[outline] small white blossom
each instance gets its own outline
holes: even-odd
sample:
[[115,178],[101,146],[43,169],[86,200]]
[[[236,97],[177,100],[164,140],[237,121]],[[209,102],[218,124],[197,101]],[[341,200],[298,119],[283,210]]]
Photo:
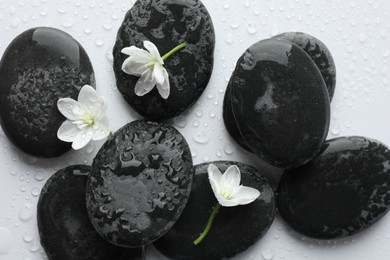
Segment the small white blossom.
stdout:
[[248,204],[256,200],[260,193],[257,189],[240,185],[241,178],[241,174],[239,169],[236,165],[231,166],[222,174],[220,170],[213,164],[210,164],[208,168],[208,174],[209,180],[211,184],[212,189],[219,203],[220,204],[225,207],[229,207]]
[[72,148],[77,150],[85,146],[92,140],[100,140],[106,138],[109,134],[109,124],[107,116],[105,115],[106,105],[103,98],[97,95],[95,89],[90,86],[86,85],[82,87],[78,96],[78,101],[70,98],[62,98],[58,100],[57,105],[59,110],[67,119],[60,127],[57,132],[57,137],[61,140],[67,142],[72,142]]
[[122,70],[126,73],[135,76],[140,77],[136,84],[135,89],[135,94],[139,96],[143,96],[148,93],[156,86],[162,98],[167,99],[170,94],[170,89],[169,76],[166,70],[163,66],[164,62],[156,46],[152,42],[148,41],[144,41],[144,46],[146,50],[138,48],[134,46],[123,48],[121,52],[125,54],[130,56],[123,62],[122,66]]

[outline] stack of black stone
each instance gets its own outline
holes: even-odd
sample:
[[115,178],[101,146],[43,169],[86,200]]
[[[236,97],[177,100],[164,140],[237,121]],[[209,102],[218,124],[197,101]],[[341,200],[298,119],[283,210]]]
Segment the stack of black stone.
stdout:
[[341,238],[361,231],[375,222],[388,212],[390,203],[390,150],[378,141],[360,136],[342,137],[326,141],[330,119],[330,104],[335,90],[336,70],[332,56],[326,46],[319,39],[304,33],[292,32],[278,35],[270,39],[261,41],[248,48],[238,61],[225,94],[223,116],[226,127],[235,141],[245,149],[255,154],[268,164],[285,169],[278,190],[277,203],[280,214],[293,229],[309,237],[321,239]]

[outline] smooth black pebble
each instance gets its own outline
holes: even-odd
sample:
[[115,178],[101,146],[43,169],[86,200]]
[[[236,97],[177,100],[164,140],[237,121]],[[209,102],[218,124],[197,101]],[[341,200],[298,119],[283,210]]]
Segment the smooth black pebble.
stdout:
[[38,204],[37,213],[38,227],[42,246],[47,254],[49,260],[102,260],[115,259],[120,260],[139,259],[143,259],[143,248],[131,249],[117,247],[104,240],[94,229],[89,220],[86,208],[85,199],[85,192],[87,177],[90,171],[91,167],[83,165],[76,165],[68,167],[57,172],[50,178],[42,189]]
[[80,44],[68,34],[57,29],[45,27],[39,27],[25,31],[14,39],[5,51],[0,63],[0,123],[6,135],[19,149],[34,156],[43,157],[56,157],[71,149],[71,144],[60,141],[57,137],[57,130],[66,118],[58,111],[57,104],[58,98],[69,97],[77,100],[78,93],[82,86],[86,84],[94,86],[95,82],[93,69],[87,54]]
[[332,56],[329,50],[323,42],[311,35],[301,32],[287,32],[274,36],[273,38],[285,40],[289,41],[297,45],[305,51],[312,59],[320,71],[326,84],[330,100],[332,100],[334,94],[336,83],[336,69],[334,61]]
[[[207,86],[212,72],[215,41],[215,36],[211,17],[202,2],[198,0],[158,0],[142,1],[138,0],[127,14],[118,32],[117,39],[113,52],[114,58],[114,70],[116,77],[117,86],[124,97],[134,110],[147,119],[159,120],[172,118],[186,111],[199,97]],[[139,78],[125,73],[121,68],[123,62],[128,56],[121,53],[121,49],[134,45],[142,49],[144,40],[152,41],[159,50],[161,56],[167,53],[175,47],[182,43],[187,43],[186,47],[173,55],[163,63],[169,75],[171,93],[168,99],[163,99],[155,88],[149,93],[142,97],[137,96],[134,91],[135,85]]]
[[302,165],[308,162],[318,154],[327,136],[330,119],[330,103],[325,83],[317,67],[307,53],[293,43],[284,40],[268,39],[259,42],[248,48],[238,61],[230,91],[233,116],[243,139],[250,149],[264,161],[274,166],[282,168],[290,168]]
[[213,162],[223,173],[230,165],[237,165],[241,172],[241,184],[258,189],[261,194],[254,202],[246,205],[231,207],[221,207],[213,222],[211,229],[203,241],[197,247],[193,243],[204,229],[213,209],[217,202],[209,181],[207,170],[209,163],[200,164],[195,166],[195,176],[190,199],[182,215],[177,222],[167,234],[154,243],[155,247],[166,256],[172,259],[224,259],[232,257],[237,254],[244,251],[262,237],[268,230],[273,221],[275,214],[275,198],[273,190],[264,176],[257,170],[253,167],[242,163],[226,161]]
[[339,238],[352,235],[361,231],[370,226],[388,212],[390,203],[390,151],[386,146],[375,140],[362,137],[354,136],[352,137],[341,137],[327,141],[320,156],[304,166],[288,170],[284,174],[280,183],[278,198],[278,207],[281,215],[291,227],[298,232],[310,237],[322,239]]
[[185,139],[175,128],[162,124],[143,121],[135,121],[126,125],[116,132],[102,147],[93,161],[92,171],[87,184],[87,208],[92,223],[96,230],[107,240],[114,244],[126,247],[135,247],[145,245],[154,241],[166,233],[178,219],[188,200],[193,178],[193,165],[189,147]]

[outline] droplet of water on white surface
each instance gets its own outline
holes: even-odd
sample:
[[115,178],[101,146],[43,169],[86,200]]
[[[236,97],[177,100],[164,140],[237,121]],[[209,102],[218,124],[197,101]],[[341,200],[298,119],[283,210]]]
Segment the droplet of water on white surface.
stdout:
[[35,187],[31,190],[31,194],[36,197],[39,196],[40,192],[40,189],[36,187]]
[[43,171],[37,171],[34,175],[34,179],[37,181],[41,181],[45,179],[45,175]]
[[33,232],[28,231],[24,233],[23,236],[23,240],[27,243],[29,243],[33,241],[34,237],[35,236],[31,233]]
[[205,144],[209,142],[209,138],[207,134],[203,131],[199,131],[197,132],[192,134],[192,139],[196,142],[201,144]]
[[95,41],[96,46],[100,47],[104,45],[105,43],[104,39],[100,37],[98,37]]
[[66,20],[65,18],[61,24],[64,28],[71,28],[74,24],[74,20],[71,18],[66,18]]
[[224,152],[229,155],[230,155],[234,152],[233,148],[230,144],[226,144],[224,147]]
[[187,121],[185,117],[183,116],[177,116],[179,117],[175,117],[173,121],[174,121],[174,125],[180,128],[184,128],[187,124]]
[[25,222],[30,220],[32,218],[33,214],[33,210],[32,210],[30,205],[28,204],[27,204],[22,208],[20,209],[18,215],[20,220]]
[[262,258],[265,260],[272,260],[274,257],[274,251],[272,249],[268,248],[264,249],[266,250],[263,250],[262,254]]
[[4,255],[8,254],[13,242],[13,236],[11,232],[8,228],[4,227],[0,227],[0,255]]

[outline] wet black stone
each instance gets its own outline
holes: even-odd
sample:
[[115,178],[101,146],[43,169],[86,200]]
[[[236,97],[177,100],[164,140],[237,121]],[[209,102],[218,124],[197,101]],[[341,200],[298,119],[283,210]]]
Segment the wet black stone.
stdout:
[[92,223],[96,230],[107,240],[114,244],[126,247],[133,247],[145,245],[154,241],[166,233],[180,216],[188,200],[191,189],[193,174],[193,168],[190,150],[185,139],[175,128],[162,124],[143,121],[134,121],[121,128],[104,144],[93,161],[92,170],[87,186],[87,208]]
[[274,36],[273,38],[286,40],[291,42],[297,45],[303,49],[312,59],[320,71],[326,84],[330,100],[332,100],[334,94],[336,83],[336,69],[334,61],[332,56],[329,50],[323,42],[313,36],[305,33],[299,32],[287,32]]
[[328,131],[330,116],[330,109],[329,98],[323,78],[311,58],[300,48],[288,41],[272,39],[268,39],[252,45],[238,60],[231,89],[231,97],[232,110],[239,130],[246,144],[250,146],[251,150],[264,161],[274,166],[285,168],[290,168],[305,164],[316,156],[323,144]]
[[[118,88],[128,103],[141,115],[149,119],[158,120],[171,118],[178,115],[188,109],[199,97],[206,87],[212,72],[215,38],[212,20],[202,2],[198,0],[138,0],[127,14],[119,30],[113,52],[114,58],[114,68]],[[169,98],[165,100],[159,94],[156,88],[141,98],[134,93],[134,88],[138,78],[124,73],[121,69],[122,63],[128,56],[120,52],[123,48],[134,45],[142,49],[144,40],[152,41],[159,50],[162,56],[178,45],[184,42],[187,46],[166,60],[164,66],[167,70],[169,75],[171,91]]]
[[89,221],[85,203],[85,191],[87,176],[90,171],[90,167],[82,165],[74,165],[61,170],[54,174],[47,182],[42,190],[38,204],[37,213],[38,227],[42,246],[47,254],[49,260],[102,260],[115,259],[119,260],[142,259],[143,252],[142,248],[127,249],[115,246],[105,241],[95,230]]
[[234,77],[233,75],[230,79],[230,80],[226,89],[223,104],[223,119],[225,126],[226,129],[232,138],[244,149],[251,152],[251,151],[250,147],[246,144],[237,126],[235,118],[232,110],[231,99],[231,87]]
[[253,203],[247,205],[232,207],[221,207],[206,238],[197,246],[192,243],[200,234],[203,230],[217,201],[212,191],[207,172],[208,163],[197,165],[195,167],[195,175],[191,195],[187,205],[182,215],[177,222],[167,234],[154,243],[155,247],[165,255],[172,259],[224,259],[229,258],[245,250],[252,245],[266,233],[273,221],[275,214],[275,200],[274,193],[267,180],[261,173],[251,166],[242,163],[223,161],[213,162],[223,173],[230,165],[237,165],[240,169],[242,176],[241,184],[256,188],[262,193]]
[[343,137],[327,141],[320,156],[304,166],[288,170],[284,173],[279,187],[278,204],[279,212],[291,227],[300,233],[314,238],[325,239],[338,238],[352,235],[365,229],[377,221],[388,212],[390,203],[390,152],[388,148],[376,140],[355,136],[353,137]]
[[57,99],[64,97],[69,97],[76,99],[82,86],[86,84],[94,86],[95,82],[93,69],[87,54],[80,44],[68,34],[57,29],[44,27],[29,29],[16,37],[7,48],[0,62],[0,123],[8,138],[21,150],[32,155],[42,157],[57,157],[71,148],[71,144],[60,141],[57,137],[57,130],[65,119],[57,109]]

